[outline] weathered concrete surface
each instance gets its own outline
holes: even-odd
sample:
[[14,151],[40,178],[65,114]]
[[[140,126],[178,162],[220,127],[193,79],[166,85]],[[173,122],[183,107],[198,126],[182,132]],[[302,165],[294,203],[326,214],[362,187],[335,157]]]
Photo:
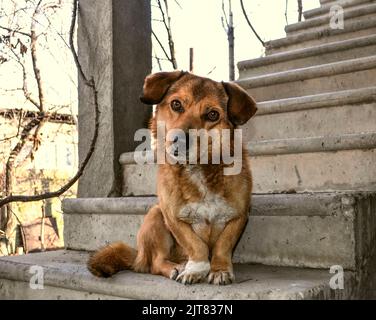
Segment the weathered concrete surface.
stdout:
[[[250,160],[254,183],[253,188],[253,193],[274,193],[295,191],[300,192],[321,192],[341,190],[376,191],[376,134],[373,132],[361,134],[351,134],[339,136],[328,136],[294,139],[268,140],[248,143],[248,149],[251,155]],[[156,194],[156,180],[157,164],[136,164],[127,162],[122,164],[123,168],[123,196],[129,196],[152,195]]]
[[64,233],[65,247],[74,250],[96,250],[101,247],[112,242],[119,241],[123,241],[134,247],[136,246],[136,236],[143,220],[143,215],[109,214],[92,214],[78,215],[64,214]]
[[[298,34],[304,32],[323,30],[327,28],[331,20],[328,9],[327,15],[310,19],[305,21],[298,22],[293,24],[290,24],[285,27],[285,30],[288,36]],[[355,21],[360,18],[365,19],[370,18],[374,18],[376,11],[376,5],[373,3],[367,3],[354,7],[343,7],[344,11],[343,17],[346,23]]]
[[[355,194],[324,194],[290,194],[268,195],[253,195],[249,222],[234,254],[234,261],[244,263],[259,263],[283,266],[298,266],[324,268],[339,264],[348,269],[356,269],[356,264],[363,260],[368,256],[376,237],[376,197],[372,195],[362,196]],[[145,213],[157,200],[153,197],[128,198],[64,200],[65,239],[67,248],[78,250],[95,250],[110,242],[121,240],[135,247],[136,243],[135,239],[143,219],[141,212]],[[127,207],[128,203],[133,201],[135,205]],[[104,211],[104,207],[112,208]]]
[[334,3],[335,3],[339,2],[335,0],[320,0],[320,4],[322,5]]
[[356,89],[368,87],[376,85],[376,55],[321,65],[308,67],[263,75],[238,80],[237,83],[245,89],[258,101],[264,101],[303,96],[349,89]]
[[[151,40],[150,1],[144,0],[131,0],[127,1],[109,0],[82,0],[80,4],[80,9],[78,33],[79,56],[84,71],[88,78],[94,76],[97,86],[99,105],[101,111],[99,136],[95,151],[83,175],[79,180],[78,193],[80,197],[119,195],[121,191],[121,177],[118,159],[121,153],[133,150],[135,146],[133,138],[135,130],[145,127],[146,120],[150,113],[150,108],[141,104],[138,99],[143,83],[144,78],[151,70]],[[80,78],[79,85],[79,156],[81,160],[86,156],[94,130],[94,109],[92,92]]]
[[337,42],[322,44],[316,46],[288,51],[274,54],[259,58],[242,61],[238,63],[239,75],[240,79],[266,74],[307,67],[310,66],[319,65],[351,59],[364,57],[373,55],[376,51],[376,35],[374,34],[352,39],[347,39]]
[[[124,271],[109,279],[97,278],[91,275],[85,265],[89,255],[83,252],[69,251],[56,251],[13,257],[6,257],[0,258],[0,299],[33,299],[38,298],[47,299],[70,298],[75,299],[79,298],[89,299],[108,298],[113,297],[131,299],[167,299],[171,300],[182,299],[291,299],[295,300],[308,299],[337,299],[356,298],[358,293],[354,291],[354,273],[349,271],[345,272],[345,290],[332,290],[329,286],[329,280],[332,275],[326,270],[315,270],[299,268],[270,267],[259,265],[235,265],[236,283],[228,286],[217,286],[205,284],[186,286],[165,278],[148,274],[139,274],[128,271]],[[29,271],[34,264],[43,267],[45,290],[30,290],[29,282],[32,275]]]
[[[353,105],[370,104],[376,102],[376,87],[369,87],[365,88],[324,93],[300,97],[295,97],[283,99],[261,102],[257,103],[258,109],[255,117],[262,115],[297,111],[301,111],[319,108]],[[253,121],[253,117],[249,123]]]
[[292,190],[299,192],[315,191],[317,192],[342,190],[372,191],[376,191],[376,149],[369,150],[348,150],[333,152],[323,152],[259,156],[252,157],[251,162],[255,193],[273,193],[284,192]]
[[[309,10],[303,12],[304,18],[307,20],[311,18],[317,17],[328,13],[332,4],[325,4],[320,7]],[[340,0],[342,1],[337,1],[336,3],[345,8],[364,4],[372,2],[374,0]]]
[[320,45],[327,43],[344,40],[375,34],[376,27],[376,23],[375,19],[365,18],[361,17],[353,21],[346,22],[344,29],[333,29],[328,26],[326,29],[316,30],[305,32],[295,35],[270,41],[266,43],[266,55],[282,52],[295,49],[311,47],[316,45]]
[[150,207],[154,205],[156,201],[155,197],[129,198],[123,198],[93,198],[67,199],[63,200],[62,205],[62,209],[64,213],[69,214],[76,214],[74,213],[87,214],[99,213],[104,214],[119,214],[130,213],[136,215],[143,215]]
[[127,164],[123,166],[123,196],[128,196],[151,195],[155,195],[157,191],[156,189],[156,185],[157,165],[153,164],[137,165],[139,164]]
[[[243,141],[254,141],[277,139],[288,139],[297,137],[302,138],[307,138],[317,136],[336,136],[360,133],[369,133],[376,132],[376,101],[370,104],[346,104],[333,107],[312,109],[291,112],[261,115],[256,117],[243,127]],[[333,123],[346,123],[346,126],[333,125]]]
[[98,294],[87,291],[72,290],[64,288],[51,286],[44,286],[44,290],[39,290],[31,289],[28,282],[11,280],[4,279],[0,279],[0,299],[3,300],[120,300],[120,299],[124,300],[127,298],[121,298],[113,296],[108,295]]
[[345,134],[334,136],[320,136],[304,138],[276,139],[252,142],[248,142],[247,147],[251,156],[279,155],[288,154],[323,152],[353,150],[368,150],[376,148],[376,132],[365,133]]

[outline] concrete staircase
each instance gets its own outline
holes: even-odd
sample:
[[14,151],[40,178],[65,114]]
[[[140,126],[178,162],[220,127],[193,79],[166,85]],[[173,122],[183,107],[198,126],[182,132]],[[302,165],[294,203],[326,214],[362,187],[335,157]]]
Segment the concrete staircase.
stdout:
[[[243,137],[250,155],[254,181],[254,192],[249,223],[235,253],[237,283],[222,288],[203,284],[186,287],[160,277],[123,272],[110,279],[96,279],[85,268],[87,252],[114,240],[123,240],[135,246],[135,236],[147,210],[155,201],[155,181],[156,165],[140,165],[135,163],[133,153],[123,154],[120,159],[123,169],[123,198],[65,200],[63,204],[66,250],[0,259],[0,298],[9,298],[163,299],[336,299],[376,297],[376,130],[376,2],[368,0],[345,0],[339,1],[321,0],[321,7],[304,13],[305,21],[287,26],[285,38],[267,42],[266,57],[244,61],[238,64],[240,75],[238,82],[258,101],[259,110],[255,118],[243,126]],[[341,4],[345,13],[345,29],[331,29],[329,25],[329,11],[332,4]],[[332,276],[328,271],[332,265],[341,265],[345,271],[344,290],[330,290],[329,281]],[[34,290],[29,287],[30,269],[33,265],[43,266],[45,290]]]

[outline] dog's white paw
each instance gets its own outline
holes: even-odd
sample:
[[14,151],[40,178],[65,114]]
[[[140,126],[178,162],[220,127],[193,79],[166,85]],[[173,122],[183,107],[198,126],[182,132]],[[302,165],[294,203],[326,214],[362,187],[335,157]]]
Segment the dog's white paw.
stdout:
[[184,271],[183,271],[177,276],[175,280],[183,284],[191,284],[200,282],[206,278],[210,270],[210,263],[208,262],[203,261],[199,262],[189,261],[188,262],[185,267]]
[[208,279],[208,282],[212,284],[219,285],[227,285],[232,283],[235,281],[235,277],[233,272],[231,271],[218,271],[214,272],[210,272]]

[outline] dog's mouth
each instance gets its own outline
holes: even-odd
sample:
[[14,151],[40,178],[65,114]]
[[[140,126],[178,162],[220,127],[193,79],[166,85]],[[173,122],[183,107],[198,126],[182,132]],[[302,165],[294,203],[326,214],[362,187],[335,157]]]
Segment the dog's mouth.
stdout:
[[[186,164],[207,164],[211,162],[212,155],[212,147],[210,143],[207,147],[203,149],[196,145],[187,147],[184,143],[180,144],[173,143],[169,145],[166,149],[167,158],[171,159],[173,163]],[[221,158],[220,154],[216,157]]]
[[171,164],[220,164],[222,160],[222,152],[227,147],[223,148],[221,136],[219,135],[209,135],[194,133],[186,133],[183,131],[178,132],[180,133],[168,136],[164,142],[167,159],[169,159]]

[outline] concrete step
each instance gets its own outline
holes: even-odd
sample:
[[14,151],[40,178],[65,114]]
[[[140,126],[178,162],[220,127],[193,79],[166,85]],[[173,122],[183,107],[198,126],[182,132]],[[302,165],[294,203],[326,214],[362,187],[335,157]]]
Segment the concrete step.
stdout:
[[[321,268],[328,268],[332,265],[340,265],[346,269],[356,270],[358,261],[363,261],[369,254],[372,245],[372,241],[376,240],[376,194],[336,193],[316,193],[311,194],[293,194],[253,195],[249,222],[234,254],[234,261],[241,263],[258,263],[281,266],[293,266]],[[91,199],[70,199],[64,200],[63,205],[65,232],[64,236],[67,249],[77,250],[94,250],[110,242],[121,240],[135,247],[137,233],[143,220],[143,216],[152,205],[158,201],[155,197],[125,197],[123,198]]]
[[[332,274],[327,270],[280,267],[271,267],[259,265],[235,265],[236,283],[226,286],[217,286],[205,284],[197,284],[190,286],[186,286],[165,278],[148,274],[140,274],[129,271],[124,271],[110,278],[96,278],[89,273],[85,265],[89,255],[85,252],[73,251],[53,251],[51,252],[37,253],[20,256],[0,258],[0,299],[120,299],[154,299],[173,300],[186,299],[190,300],[227,299],[287,299],[291,300],[314,299],[339,299],[360,298],[360,292],[357,288],[355,273],[350,271],[345,272],[344,290],[331,290],[329,284]],[[32,289],[29,284],[34,272],[32,266],[38,266],[42,268],[44,276],[44,290]]]
[[[306,20],[314,18],[328,14],[333,4],[333,2],[331,3],[327,3],[320,6],[320,7],[309,10],[303,12],[303,15]],[[334,4],[339,5],[345,9],[346,8],[352,7],[356,7],[356,6],[374,2],[374,0],[342,0],[340,1],[336,1]]]
[[308,138],[316,135],[321,136],[337,136],[345,134],[367,133],[376,132],[376,87],[369,88],[341,91],[301,97],[262,102],[258,104],[258,111],[255,117],[242,127],[243,131],[243,141],[254,141],[278,139],[301,138]]
[[[247,143],[247,148],[250,155],[250,162],[253,174],[253,193],[309,192],[311,191],[318,192],[342,190],[376,191],[376,132],[371,133],[351,134],[336,136],[328,136],[260,141]],[[126,153],[121,155],[120,162],[123,169],[123,196],[152,195],[156,193],[156,178],[157,164],[136,164],[133,153]]]
[[[322,31],[327,29],[332,18],[329,14],[329,10],[326,15],[318,17],[288,25],[284,28],[287,36],[291,36],[299,34],[303,32],[316,31]],[[343,16],[345,25],[348,23],[352,23],[358,21],[363,21],[366,19],[374,19],[376,16],[376,3],[364,3],[366,4],[359,5],[355,7],[348,7],[344,8]]]
[[319,45],[312,47],[294,50],[278,53],[263,57],[249,60],[242,61],[238,63],[239,75],[239,79],[262,75],[266,74],[307,67],[342,61],[350,59],[365,57],[376,54],[376,34],[368,36]]
[[[321,6],[337,4],[340,4],[344,1],[342,0],[320,0],[320,2]],[[358,0],[347,0],[347,2],[352,3],[355,5],[360,1]],[[373,1],[375,0],[371,0],[369,1]]]
[[376,55],[319,65],[262,75],[240,79],[236,82],[251,94],[257,102],[310,95],[318,94],[328,92],[341,91],[349,89],[356,89],[368,87],[376,85]]
[[332,29],[328,24],[324,29],[314,30],[310,30],[294,35],[266,42],[266,55],[283,52],[296,49],[307,48],[328,43],[360,37],[368,35],[374,35],[376,32],[376,19],[365,16],[354,19],[350,19],[349,21],[345,21],[344,29]]
[[[322,6],[329,5],[338,4],[339,4],[343,1],[339,0],[320,0],[321,7]],[[356,4],[359,1],[357,0],[348,0],[348,2]]]
[[350,190],[367,191],[376,191],[376,133],[366,133],[364,134],[353,134],[334,136],[273,140],[269,140],[253,143],[248,143],[248,150],[250,150],[255,193],[275,193],[292,191],[296,192]]

